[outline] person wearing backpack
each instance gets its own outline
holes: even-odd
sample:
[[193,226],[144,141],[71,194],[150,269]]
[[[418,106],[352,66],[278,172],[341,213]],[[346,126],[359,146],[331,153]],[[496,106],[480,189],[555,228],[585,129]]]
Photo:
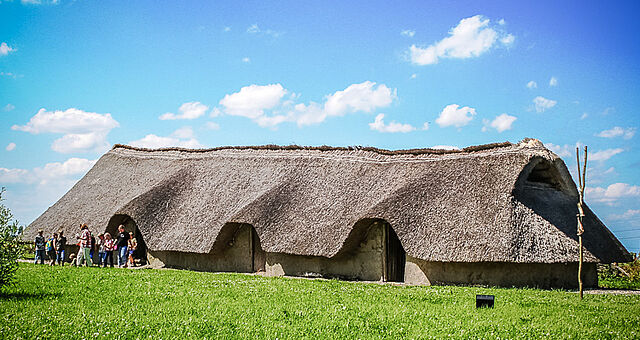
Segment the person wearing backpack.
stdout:
[[37,264],[39,259],[41,262],[41,264],[44,264],[45,248],[45,239],[43,236],[43,230],[39,230],[34,242],[35,246],[35,259],[34,264]]
[[52,237],[48,240],[47,240],[45,248],[46,248],[47,255],[49,258],[51,262],[50,263],[51,266],[54,266],[56,261],[56,255],[55,244],[56,246],[58,236],[57,233],[53,233]]

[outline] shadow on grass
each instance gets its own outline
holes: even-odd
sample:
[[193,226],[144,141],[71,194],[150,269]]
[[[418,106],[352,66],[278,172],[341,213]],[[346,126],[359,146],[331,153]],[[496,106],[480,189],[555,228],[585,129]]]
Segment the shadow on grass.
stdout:
[[4,292],[0,291],[0,300],[38,300],[48,298],[57,298],[63,295],[59,293],[43,292],[35,292],[37,293],[29,292]]

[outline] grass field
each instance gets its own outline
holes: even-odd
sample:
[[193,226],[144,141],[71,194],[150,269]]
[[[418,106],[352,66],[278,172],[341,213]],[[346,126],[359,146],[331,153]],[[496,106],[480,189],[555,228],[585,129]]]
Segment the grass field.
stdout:
[[[495,289],[475,287],[411,287],[322,280],[271,278],[239,274],[219,274],[172,270],[142,270],[54,267],[21,263],[16,285],[0,293],[0,338],[155,338],[167,339],[184,338],[439,338],[447,337],[464,338],[640,338],[640,296],[589,295],[581,302],[574,292],[525,289]],[[496,298],[496,308],[476,310],[475,294],[493,294]]]

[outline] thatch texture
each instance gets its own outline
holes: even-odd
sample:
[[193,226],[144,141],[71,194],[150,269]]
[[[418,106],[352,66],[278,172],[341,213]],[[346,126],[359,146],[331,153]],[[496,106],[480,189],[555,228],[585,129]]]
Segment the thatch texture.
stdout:
[[[150,250],[204,253],[213,252],[222,245],[216,241],[226,223],[246,223],[254,225],[264,251],[300,255],[331,257],[358,243],[360,220],[383,219],[391,223],[408,255],[428,261],[549,263],[575,262],[578,255],[576,236],[577,190],[563,162],[537,140],[525,140],[519,144],[503,143],[451,151],[422,149],[399,151],[390,151],[370,148],[291,147],[228,147],[204,150],[166,149],[150,150],[118,145],[101,157],[94,167],[62,198],[29,226],[25,236],[31,238],[37,229],[53,230],[62,227],[70,235],[75,235],[78,223],[87,223],[95,230],[104,231],[113,214],[127,214],[135,220]],[[591,262],[625,261],[630,255],[592,212],[588,209],[585,221],[585,260]]]

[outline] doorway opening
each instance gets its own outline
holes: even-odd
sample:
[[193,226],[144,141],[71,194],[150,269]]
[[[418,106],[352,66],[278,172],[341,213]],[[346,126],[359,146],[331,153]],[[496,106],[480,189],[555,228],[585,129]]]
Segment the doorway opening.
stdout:
[[397,235],[389,223],[385,222],[383,228],[384,259],[384,281],[391,282],[404,282],[405,267],[406,261],[406,253]]
[[107,227],[107,231],[115,240],[118,235],[118,227],[122,224],[124,227],[126,232],[132,232],[137,244],[137,247],[132,255],[136,263],[140,265],[145,265],[148,263],[147,252],[147,247],[142,234],[134,220],[130,216],[122,214],[115,214],[110,220]]

